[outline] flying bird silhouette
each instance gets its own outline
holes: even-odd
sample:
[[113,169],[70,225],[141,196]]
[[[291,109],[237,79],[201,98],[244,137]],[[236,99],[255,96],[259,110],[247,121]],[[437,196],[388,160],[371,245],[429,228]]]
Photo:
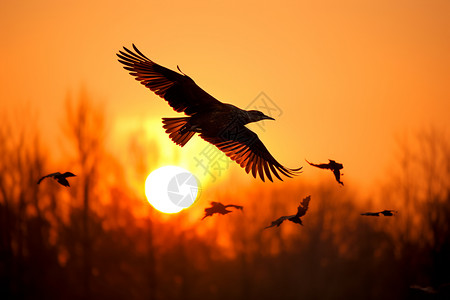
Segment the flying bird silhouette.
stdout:
[[328,169],[332,171],[335,177],[337,182],[342,185],[344,185],[342,181],[340,180],[340,176],[342,175],[340,171],[343,167],[343,164],[337,162],[329,159],[329,163],[327,164],[315,164],[310,162],[306,160],[306,162],[312,166],[317,167],[323,169]]
[[244,125],[266,119],[275,120],[260,111],[254,110],[243,110],[233,105],[221,102],[203,90],[188,76],[177,67],[181,74],[164,67],[152,61],[139,51],[133,43],[134,52],[126,48],[118,53],[119,60],[135,79],[159,96],[166,100],[175,112],[182,112],[189,117],[163,118],[163,127],[173,141],[182,147],[190,140],[195,133],[199,134],[202,139],[214,145],[231,159],[240,165],[248,174],[251,170],[254,179],[258,174],[263,182],[266,176],[272,182],[272,174],[282,181],[281,175],[291,177],[300,173],[302,168],[291,169],[283,166],[272,156],[256,134]]
[[421,292],[425,294],[438,294],[438,291],[434,288],[431,286],[426,286],[414,285],[410,285],[409,288],[418,292]]
[[64,186],[69,187],[71,186],[66,178],[68,177],[72,177],[76,176],[76,175],[70,172],[61,173],[59,172],[55,172],[57,173],[52,173],[45,176],[44,176],[38,180],[37,184],[40,184],[42,180],[46,178],[51,177],[56,180],[57,180],[57,182]]
[[376,212],[371,212],[361,213],[362,216],[376,216],[378,217],[381,213],[384,216],[392,216],[396,213],[398,213],[397,211],[393,210],[382,210],[384,211]]
[[409,287],[413,292],[414,290],[414,295],[418,295],[417,296],[421,295],[420,299],[450,299],[450,283],[444,283],[437,286],[428,286],[414,285],[410,285]]
[[272,221],[270,225],[264,228],[265,229],[270,228],[276,226],[278,227],[286,220],[302,225],[302,220],[299,218],[305,215],[308,209],[309,204],[311,197],[312,196],[306,196],[308,197],[304,198],[300,204],[297,209],[297,213],[294,215],[287,216],[283,216],[274,221]]
[[216,213],[224,215],[229,213],[233,211],[227,210],[227,208],[232,207],[238,209],[243,210],[243,206],[235,205],[229,204],[231,205],[225,205],[219,202],[210,202],[211,206],[212,207],[205,208],[205,214],[203,218],[201,220],[205,219],[206,217],[211,216]]

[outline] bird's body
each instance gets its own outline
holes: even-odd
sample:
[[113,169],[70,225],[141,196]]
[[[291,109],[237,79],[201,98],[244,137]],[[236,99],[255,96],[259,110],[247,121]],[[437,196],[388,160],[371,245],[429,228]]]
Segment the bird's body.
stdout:
[[135,79],[159,96],[165,99],[176,112],[185,113],[188,117],[168,118],[163,118],[163,127],[176,144],[183,146],[197,133],[204,140],[214,145],[242,167],[247,173],[252,172],[253,177],[259,176],[264,182],[266,176],[272,182],[272,174],[282,181],[281,175],[291,177],[300,173],[302,168],[292,169],[284,167],[272,156],[256,134],[245,126],[249,123],[272,118],[259,111],[253,110],[243,110],[231,104],[221,102],[203,90],[188,76],[181,72],[179,68],[180,74],[155,63],[144,55],[133,45],[134,52],[126,48],[118,54],[119,60]]
[[[186,122],[180,133],[187,132],[195,132],[200,133],[205,137],[216,137],[224,134],[231,129],[237,130],[239,127],[252,122],[246,111],[240,109],[232,104],[224,103],[220,103],[220,104],[212,106],[210,110],[206,111],[200,111],[184,119]],[[165,118],[164,120],[181,119],[179,118]],[[217,121],[221,119],[221,123]]]
[[361,213],[362,216],[380,216],[380,214],[384,216],[392,216],[398,212],[394,210],[382,210],[384,211],[376,212],[371,212]]
[[51,177],[56,180],[57,180],[57,182],[64,186],[69,187],[70,187],[70,185],[67,179],[67,177],[72,177],[76,176],[76,175],[70,172],[61,173],[59,172],[55,172],[57,173],[52,173],[42,177],[38,180],[37,184],[40,184],[42,180],[46,178]]
[[288,220],[295,223],[302,225],[303,225],[301,219],[295,215],[292,215],[288,216],[283,216],[274,221],[271,222],[271,225],[268,226],[263,229],[265,229],[270,228],[275,226],[279,227],[284,221]]
[[270,228],[275,226],[279,227],[284,221],[288,220],[294,223],[298,224],[303,225],[301,218],[301,217],[305,215],[308,209],[310,200],[312,198],[309,196],[305,198],[304,198],[300,204],[297,209],[297,213],[295,215],[283,216],[270,223],[272,224],[264,228],[265,229]]
[[329,159],[329,163],[325,164],[318,164],[310,163],[310,162],[306,160],[310,165],[319,168],[324,169],[328,169],[332,171],[334,175],[336,180],[339,184],[344,185],[342,181],[340,179],[341,174],[340,170],[343,169],[343,164],[337,162]]
[[211,202],[211,207],[205,208],[205,214],[202,220],[209,216],[211,216],[216,213],[224,215],[229,213],[233,211],[226,209],[232,207],[241,210],[243,210],[243,206],[235,205],[231,204],[229,205],[225,205],[219,202]]

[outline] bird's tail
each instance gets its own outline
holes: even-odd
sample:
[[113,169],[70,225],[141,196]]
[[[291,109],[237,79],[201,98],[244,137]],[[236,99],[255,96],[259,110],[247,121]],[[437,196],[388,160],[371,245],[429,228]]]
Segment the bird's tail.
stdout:
[[195,133],[196,132],[188,131],[183,131],[181,134],[180,130],[185,126],[189,119],[189,117],[181,117],[179,118],[163,118],[163,128],[166,129],[166,133],[168,133],[170,138],[178,145],[182,147],[188,142]]

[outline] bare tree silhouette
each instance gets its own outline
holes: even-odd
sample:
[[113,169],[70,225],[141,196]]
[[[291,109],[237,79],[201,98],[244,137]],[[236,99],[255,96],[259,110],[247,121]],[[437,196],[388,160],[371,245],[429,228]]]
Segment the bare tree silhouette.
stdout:
[[[9,298],[25,298],[29,296],[27,289],[28,265],[30,250],[28,238],[31,230],[34,237],[40,243],[45,239],[45,222],[36,222],[34,227],[30,230],[28,226],[28,220],[33,219],[39,221],[42,216],[42,204],[37,196],[37,188],[35,179],[42,173],[43,165],[46,159],[45,152],[42,147],[36,125],[37,117],[27,109],[20,111],[21,117],[17,118],[14,114],[2,116],[0,123],[0,246],[0,263],[3,267],[4,273],[0,270],[0,277],[2,294]],[[31,254],[44,254],[48,249],[46,245],[38,244]],[[43,264],[48,263],[43,256],[39,261],[34,262],[34,265],[43,268]],[[13,117],[18,120],[27,120],[27,122],[12,122]],[[40,283],[46,284],[42,280]]]
[[[448,298],[448,270],[450,266],[450,231],[448,222],[450,218],[449,157],[448,137],[437,131],[423,131],[401,148],[385,179],[386,185],[378,184],[380,195],[365,199],[353,188],[338,191],[329,185],[305,180],[298,183],[290,182],[268,185],[258,182],[247,185],[230,178],[224,184],[207,186],[209,196],[223,203],[228,199],[245,202],[246,214],[230,214],[225,218],[212,218],[207,222],[199,222],[205,207],[195,206],[176,215],[166,215],[153,211],[149,215],[142,189],[136,188],[131,181],[145,177],[146,164],[134,169],[128,164],[123,166],[103,148],[104,137],[101,131],[91,130],[86,140],[98,138],[97,147],[90,148],[85,169],[81,166],[79,152],[72,134],[65,134],[72,146],[60,161],[43,147],[37,125],[21,115],[22,124],[0,117],[0,293],[4,299],[78,299],[82,298],[109,299],[235,299],[298,298],[298,290],[307,299],[416,299],[422,297]],[[278,230],[260,232],[271,215],[282,215],[304,190],[314,196],[306,225],[300,232],[292,226],[283,226]],[[53,184],[36,185],[36,180],[45,170],[71,167],[78,176],[71,189],[55,189]],[[394,207],[401,212],[394,218],[387,218],[383,221],[360,217],[360,213],[373,200],[381,207]],[[156,157],[157,147],[148,147],[129,154]],[[89,184],[85,187],[85,174],[92,170]],[[126,176],[124,170],[142,174],[138,176]],[[86,189],[89,209],[86,219],[85,201]],[[85,248],[86,227],[89,239],[88,249]],[[76,113],[78,100],[70,104]],[[146,162],[141,157],[134,162]],[[90,114],[94,107],[90,102]]]
[[92,295],[91,287],[92,275],[92,234],[90,230],[91,203],[94,196],[95,186],[98,180],[99,166],[104,153],[103,144],[105,136],[104,117],[100,108],[94,106],[85,89],[81,89],[77,100],[73,101],[70,95],[66,98],[66,113],[65,118],[66,122],[63,128],[72,144],[77,157],[76,162],[80,166],[82,182],[80,185],[83,211],[82,224],[82,229],[83,235],[82,239],[83,259],[82,283],[84,299],[90,299]]
[[[396,218],[397,228],[390,233],[398,242],[398,251],[404,259],[399,269],[403,271],[402,275],[409,285],[430,286],[435,288],[450,281],[447,270],[450,266],[450,229],[448,222],[450,214],[450,139],[446,132],[430,127],[419,132],[413,136],[409,135],[404,135],[398,138],[398,150],[395,157],[396,167],[392,167],[389,183],[384,186],[382,198],[386,204],[394,202],[402,209],[402,214]],[[426,267],[420,263],[426,260],[430,262]],[[414,260],[417,256],[422,256],[421,262]],[[411,245],[416,245],[412,250]]]

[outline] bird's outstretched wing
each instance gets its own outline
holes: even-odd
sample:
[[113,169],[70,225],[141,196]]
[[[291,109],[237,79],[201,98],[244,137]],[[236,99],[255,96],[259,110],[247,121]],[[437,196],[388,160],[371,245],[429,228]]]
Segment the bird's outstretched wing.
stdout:
[[306,196],[308,197],[304,198],[298,207],[297,213],[296,215],[297,217],[301,217],[305,215],[308,209],[310,200],[311,200],[311,196]]
[[65,172],[65,173],[61,175],[61,176],[65,178],[70,177],[75,177],[76,175],[70,172]]
[[135,79],[159,96],[165,99],[174,110],[178,112],[183,112],[188,115],[194,114],[200,111],[207,110],[211,106],[217,105],[222,103],[210,95],[198,86],[189,76],[175,72],[154,62],[141,53],[133,43],[134,52],[126,48],[118,53],[119,60]]
[[[216,207],[212,206],[214,207],[205,208],[205,210],[204,208],[205,214],[201,220],[205,219],[207,217],[211,216],[215,213],[220,213],[220,210]],[[229,213],[230,211],[226,212],[223,212],[223,214]]]
[[57,173],[52,173],[44,176],[39,179],[37,183],[38,184],[40,184],[43,179],[50,177],[52,177],[57,176],[62,174],[59,172],[55,172]]
[[310,162],[305,159],[307,163],[311,165],[312,166],[317,167],[323,169],[331,169],[331,167],[329,163],[327,164],[315,164]]
[[76,175],[70,172],[64,172],[66,173],[55,175],[54,178],[62,185],[68,187],[70,187],[70,185],[67,179],[67,177],[72,177],[76,176]]
[[285,167],[278,162],[270,153],[255,133],[243,125],[239,130],[238,134],[229,135],[220,135],[216,137],[211,137],[200,134],[201,137],[208,142],[214,145],[223,152],[230,158],[238,163],[248,174],[251,170],[254,178],[259,175],[262,181],[265,181],[264,174],[272,182],[272,172],[280,181],[282,179],[278,172],[288,177],[291,177],[300,173],[302,168],[292,169]]
[[361,213],[362,216],[378,216],[376,217],[380,216],[380,213],[379,212],[364,212],[366,213]]
[[290,215],[292,216],[283,216],[279,218],[274,221],[271,222],[271,225],[268,226],[263,229],[267,229],[275,226],[279,227],[284,221],[290,218],[295,217],[295,215]]
[[344,184],[340,179],[341,174],[340,169],[334,169],[332,170],[336,180],[339,184],[344,185]]
[[69,187],[70,187],[70,185],[67,179],[64,177],[58,176],[60,177],[56,177],[58,183],[59,183],[64,186]]
[[243,206],[236,205],[230,204],[229,205],[225,205],[225,208],[232,207],[236,209],[243,210]]
[[394,216],[394,214],[398,213],[397,211],[393,210],[382,210],[384,211],[376,212],[369,212],[361,213],[362,216],[377,216],[377,217],[381,215],[386,216]]

